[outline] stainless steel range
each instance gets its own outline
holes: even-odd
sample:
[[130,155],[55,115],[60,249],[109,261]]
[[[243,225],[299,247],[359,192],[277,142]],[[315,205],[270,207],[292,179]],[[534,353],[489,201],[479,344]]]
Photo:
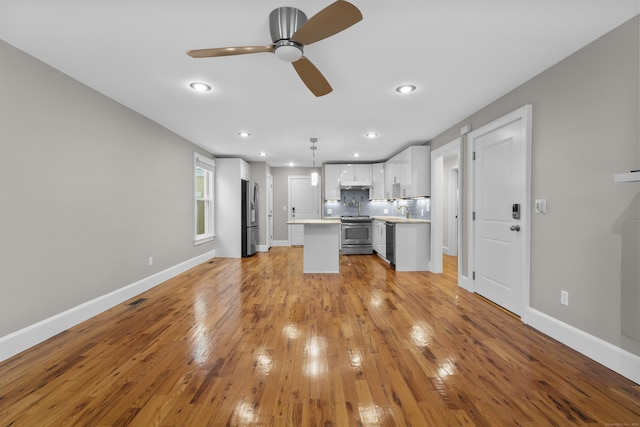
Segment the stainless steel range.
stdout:
[[372,254],[372,221],[371,216],[361,215],[355,216],[341,216],[341,243],[343,255],[362,254]]

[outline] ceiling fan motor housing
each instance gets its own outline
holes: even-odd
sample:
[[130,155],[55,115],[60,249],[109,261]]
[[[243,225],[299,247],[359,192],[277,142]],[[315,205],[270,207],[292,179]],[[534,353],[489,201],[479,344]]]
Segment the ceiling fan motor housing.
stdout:
[[289,7],[280,7],[271,12],[269,18],[269,23],[271,38],[275,46],[275,54],[279,58],[288,62],[293,62],[298,60],[302,55],[302,45],[301,45],[290,40],[295,33],[303,24],[307,22],[307,18],[305,14],[297,8]]

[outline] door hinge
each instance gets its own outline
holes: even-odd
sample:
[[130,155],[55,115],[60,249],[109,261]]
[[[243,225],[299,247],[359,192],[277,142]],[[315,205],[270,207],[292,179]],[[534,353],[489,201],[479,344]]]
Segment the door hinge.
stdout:
[[474,150],[472,153],[472,160],[474,160],[475,162],[476,158],[476,153]]
[[472,274],[472,280],[475,280],[475,271],[473,271]]
[[472,220],[475,221],[476,219],[476,213],[474,210],[472,213]]

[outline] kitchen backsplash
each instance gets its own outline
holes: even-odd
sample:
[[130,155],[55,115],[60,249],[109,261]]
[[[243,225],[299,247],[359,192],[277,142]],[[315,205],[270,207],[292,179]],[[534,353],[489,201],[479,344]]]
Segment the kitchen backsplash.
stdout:
[[405,216],[405,209],[398,210],[400,206],[405,205],[409,208],[410,216],[414,218],[430,220],[430,198],[416,199],[411,199],[391,201],[369,200],[369,190],[341,190],[341,200],[336,202],[323,202],[323,217],[339,217],[343,215],[394,216]]

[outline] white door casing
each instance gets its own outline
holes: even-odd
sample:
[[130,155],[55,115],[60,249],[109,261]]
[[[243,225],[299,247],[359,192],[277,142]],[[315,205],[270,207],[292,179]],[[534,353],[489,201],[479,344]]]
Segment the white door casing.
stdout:
[[[445,156],[457,156],[460,160],[460,153],[462,142],[460,137],[436,149],[431,152],[431,180],[432,184],[431,199],[431,254],[430,271],[434,273],[442,273],[443,269],[442,261],[443,247],[443,243],[444,211],[443,207],[445,190],[444,185],[444,160]],[[459,258],[458,268],[459,285],[464,278],[462,272],[462,264]],[[461,223],[459,220],[458,225],[458,235],[461,235]]]
[[[304,176],[289,176],[289,188],[288,219],[320,219],[320,185],[312,186],[310,176],[306,175]],[[295,246],[304,244],[304,225],[289,225],[289,245]]]
[[448,255],[453,256],[458,256],[458,246],[459,208],[459,169],[457,165],[449,170],[449,183],[448,196],[449,206],[448,213],[449,211],[448,226],[448,242],[447,240]]
[[267,250],[272,246],[273,236],[273,179],[272,175],[267,175],[266,197],[267,229]]
[[[469,216],[469,271],[474,272],[473,290],[519,316],[524,316],[529,305],[531,176],[531,126],[532,106],[527,105],[468,134],[469,185],[471,201]],[[520,218],[515,220],[512,215],[513,204],[519,204]]]

